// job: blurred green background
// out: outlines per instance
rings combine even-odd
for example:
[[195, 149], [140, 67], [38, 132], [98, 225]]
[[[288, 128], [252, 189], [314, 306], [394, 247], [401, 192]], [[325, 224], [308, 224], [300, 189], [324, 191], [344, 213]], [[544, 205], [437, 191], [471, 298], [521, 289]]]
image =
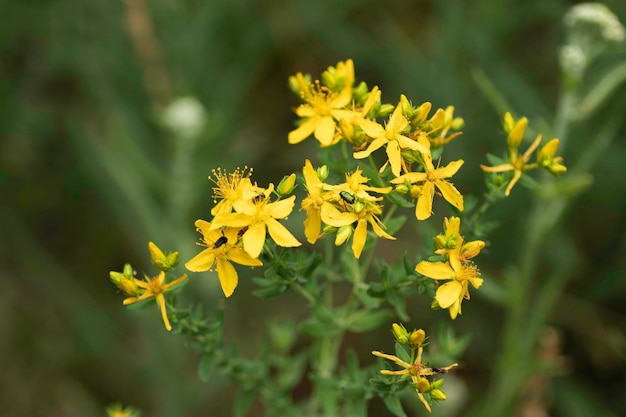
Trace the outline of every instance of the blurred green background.
[[[229, 415], [236, 389], [217, 375], [206, 385], [197, 380], [197, 355], [186, 350], [183, 338], [167, 334], [155, 310], [127, 311], [107, 277], [110, 270], [121, 270], [125, 261], [151, 273], [146, 242], [153, 240], [164, 250], [179, 249], [184, 262], [197, 252], [193, 220], [207, 217], [212, 203], [209, 175], [214, 167], [252, 166], [258, 183], [277, 182], [286, 174], [301, 170], [304, 158], [314, 158], [318, 144], [311, 139], [297, 146], [287, 146], [287, 133], [293, 128], [295, 99], [286, 86], [288, 76], [300, 70], [318, 76], [326, 67], [346, 58], [354, 58], [357, 79], [382, 88], [384, 102], [395, 103], [402, 92], [415, 102], [430, 101], [438, 108], [452, 104], [467, 123], [463, 135], [448, 148], [447, 161], [462, 156], [466, 164], [454, 182], [464, 194], [483, 194], [483, 175], [478, 167], [487, 152], [500, 153], [506, 148], [500, 121], [504, 109], [530, 118], [530, 125], [548, 137], [560, 86], [557, 50], [563, 39], [562, 16], [574, 2], [555, 0], [504, 1], [494, 0], [452, 1], [157, 0], [147, 3], [142, 0], [1, 0], [0, 5], [0, 215], [2, 266], [0, 278], [0, 415], [5, 416], [102, 416], [105, 405], [118, 401], [142, 409], [147, 417]], [[569, 283], [551, 311], [546, 337], [565, 364], [560, 374], [536, 384], [548, 400], [546, 411], [557, 416], [626, 415], [626, 129], [626, 92], [622, 86], [595, 116], [571, 129], [564, 157], [567, 165], [578, 160], [610, 115], [622, 128], [591, 169], [595, 184], [572, 202], [545, 245], [540, 266], [548, 270], [555, 256], [568, 264]], [[497, 360], [503, 312], [476, 290], [462, 317], [451, 324], [457, 333], [471, 332], [474, 341], [461, 361], [457, 394], [435, 412], [463, 415], [484, 401], [492, 364]], [[243, 279], [234, 297], [226, 302], [227, 338], [245, 345], [242, 350], [253, 356], [251, 340], [264, 335], [263, 320], [305, 314], [301, 301], [291, 294], [276, 300], [253, 300], [251, 280]], [[511, 197], [489, 214], [502, 223], [491, 237], [492, 248], [477, 261], [486, 280], [500, 281], [507, 267], [516, 262], [530, 191], [517, 186]], [[195, 96], [207, 109], [207, 126], [195, 143], [182, 142], [160, 124], [158, 114], [174, 97]], [[185, 298], [211, 306], [222, 298], [214, 274], [195, 275]], [[354, 336], [347, 340], [371, 364], [370, 349], [390, 347], [388, 328], [379, 333]], [[434, 328], [436, 320], [446, 320], [446, 312], [430, 313], [428, 303], [421, 299], [411, 310], [414, 320], [408, 327]], [[486, 75], [512, 108], [502, 109], [476, 85], [476, 74]], [[590, 79], [613, 63], [626, 60], [626, 48], [622, 42], [590, 70]], [[626, 23], [626, 2], [615, 0], [605, 3]], [[373, 415], [386, 415], [379, 403], [372, 403]], [[250, 415], [261, 415], [261, 408], [255, 404]], [[524, 416], [545, 416], [526, 410]], [[441, 215], [431, 225], [440, 228]]]

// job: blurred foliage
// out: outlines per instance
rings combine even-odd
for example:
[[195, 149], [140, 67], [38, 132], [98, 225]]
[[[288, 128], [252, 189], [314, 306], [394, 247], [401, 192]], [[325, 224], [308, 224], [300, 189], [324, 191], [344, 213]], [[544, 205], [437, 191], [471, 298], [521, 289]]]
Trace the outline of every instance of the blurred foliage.
[[[505, 110], [526, 116], [548, 137], [560, 84], [556, 50], [563, 39], [561, 18], [571, 3], [559, 0], [389, 1], [207, 1], [1, 0], [0, 23], [0, 213], [2, 268], [0, 283], [0, 398], [3, 416], [103, 416], [105, 406], [118, 401], [141, 409], [147, 417], [230, 415], [236, 389], [218, 377], [201, 384], [196, 373], [199, 357], [185, 349], [184, 342], [167, 334], [151, 311], [133, 315], [123, 308], [107, 277], [108, 270], [119, 270], [125, 261], [147, 265], [145, 246], [152, 239], [165, 250], [180, 250], [183, 261], [195, 254], [193, 222], [211, 207], [210, 184], [206, 179], [213, 167], [253, 166], [259, 183], [275, 181], [301, 168], [301, 161], [314, 153], [313, 141], [287, 148], [286, 137], [294, 119], [290, 110], [296, 103], [286, 85], [287, 77], [297, 71], [317, 73], [341, 59], [354, 58], [360, 78], [390, 94], [382, 99], [393, 103], [400, 93], [441, 106], [452, 103], [467, 125], [452, 150], [467, 161], [461, 177], [454, 182], [462, 190], [483, 191], [483, 175], [478, 168], [486, 152], [503, 147], [500, 119]], [[594, 185], [573, 202], [545, 243], [539, 269], [549, 271], [551, 265], [565, 265], [569, 282], [548, 318], [567, 371], [540, 386], [553, 396], [549, 411], [555, 415], [625, 415], [626, 311], [623, 301], [626, 291], [626, 130], [626, 95], [622, 86], [587, 123], [576, 124], [569, 132], [565, 163], [584, 160], [588, 142], [597, 141], [601, 162], [589, 167]], [[453, 324], [458, 332], [474, 334], [459, 375], [469, 383], [438, 414], [467, 411], [483, 401], [497, 352], [502, 321], [501, 307], [477, 294], [471, 312]], [[253, 284], [245, 277], [236, 297], [227, 300], [225, 338], [241, 342], [241, 351], [252, 354], [262, 319], [302, 314], [304, 308], [287, 295], [279, 304], [252, 298]], [[493, 245], [482, 269], [487, 293], [489, 278], [498, 283], [504, 267], [514, 268], [530, 191], [521, 188], [491, 213], [502, 222], [492, 236]], [[158, 114], [173, 97], [194, 96], [207, 108], [207, 125], [189, 160], [177, 160], [181, 145], [159, 122]], [[212, 307], [221, 296], [215, 277], [194, 278], [195, 292], [187, 296]], [[588, 77], [592, 80], [626, 58], [624, 43], [591, 67]], [[373, 361], [368, 352], [377, 334], [352, 335], [350, 342], [362, 361]], [[408, 305], [407, 310], [417, 327], [429, 328], [429, 305]], [[433, 235], [427, 226], [402, 242], [408, 250]], [[626, 3], [615, 0], [605, 3], [626, 23]], [[606, 125], [618, 127], [618, 138], [603, 138]], [[251, 415], [260, 415], [261, 409], [253, 403]], [[519, 398], [531, 400], [532, 390]]]

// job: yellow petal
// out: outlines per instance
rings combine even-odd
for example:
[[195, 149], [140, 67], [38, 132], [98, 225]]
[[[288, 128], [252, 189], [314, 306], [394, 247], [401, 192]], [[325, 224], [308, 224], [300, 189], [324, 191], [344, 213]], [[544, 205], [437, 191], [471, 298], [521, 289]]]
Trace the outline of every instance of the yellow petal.
[[157, 295], [156, 296], [156, 301], [158, 305], [161, 312], [163, 322], [167, 331], [171, 331], [172, 327], [169, 321], [166, 310], [165, 301], [163, 294], [162, 293]]
[[334, 121], [332, 117], [326, 116], [327, 117], [320, 118], [315, 128], [314, 135], [316, 139], [320, 141], [323, 146], [327, 146], [331, 144], [333, 140], [334, 135], [336, 126]]
[[406, 148], [418, 151], [422, 153], [428, 153], [429, 151], [427, 148], [420, 143], [414, 140], [402, 135], [397, 135], [397, 139], [399, 143], [402, 148]]
[[453, 280], [444, 284], [439, 287], [436, 293], [436, 299], [440, 307], [447, 309], [454, 303], [459, 301], [459, 300], [463, 295], [463, 287], [457, 280]]
[[459, 191], [450, 183], [444, 180], [439, 180], [435, 182], [437, 187], [440, 190], [445, 200], [447, 201], [459, 210], [463, 212], [464, 206], [463, 201], [463, 197]]
[[416, 271], [422, 275], [436, 280], [441, 279], [454, 279], [455, 273], [448, 263], [441, 262], [437, 262], [421, 261], [416, 265]]
[[276, 220], [270, 217], [267, 222], [267, 228], [271, 237], [277, 245], [284, 247], [296, 247], [302, 244], [290, 233], [288, 229]]
[[154, 262], [165, 259], [165, 255], [164, 254], [158, 246], [152, 242], [149, 242], [149, 253], [150, 251], [152, 261]]
[[253, 258], [258, 258], [262, 251], [265, 242], [266, 232], [266, 228], [264, 223], [258, 223], [250, 226], [243, 236], [243, 242], [244, 250]]
[[322, 185], [322, 183], [318, 176], [316, 171], [313, 167], [310, 161], [307, 159], [303, 168], [303, 176], [305, 180], [306, 187], [310, 194], [319, 195]]
[[473, 287], [477, 289], [482, 285], [484, 280], [482, 278], [476, 277], [472, 277], [468, 278], [468, 279], [470, 283], [471, 283]]
[[394, 133], [394, 136], [399, 134], [402, 130], [408, 126], [408, 122], [402, 114], [402, 105], [397, 105], [388, 122], [386, 130]]
[[504, 172], [514, 170], [515, 168], [512, 164], [508, 163], [491, 167], [487, 166], [481, 164], [480, 166], [483, 171], [488, 172]]
[[464, 163], [464, 161], [462, 160], [458, 160], [450, 163], [446, 166], [438, 169], [436, 171], [439, 177], [442, 178], [449, 178], [456, 174], [456, 173], [461, 167]]
[[292, 211], [295, 204], [295, 195], [291, 196], [291, 197], [268, 204], [266, 208], [271, 217], [278, 219], [282, 219], [287, 217]]
[[398, 177], [390, 181], [391, 183], [396, 184], [402, 184], [406, 181], [410, 183], [410, 184], [414, 184], [418, 182], [422, 182], [427, 180], [427, 177], [426, 173], [421, 172], [419, 173], [413, 172]]
[[213, 266], [215, 259], [215, 251], [211, 248], [207, 248], [198, 254], [186, 263], [185, 266], [189, 271], [196, 272], [203, 272], [209, 270]]
[[252, 258], [242, 247], [236, 247], [229, 250], [226, 255], [229, 260], [238, 264], [248, 266], [261, 266], [262, 262], [256, 258]]
[[292, 131], [288, 135], [288, 142], [291, 144], [296, 144], [302, 141], [310, 136], [314, 132], [318, 122], [316, 118], [310, 118], [302, 122], [299, 127]]
[[307, 210], [307, 216], [304, 222], [304, 230], [306, 238], [309, 243], [314, 244], [320, 235], [321, 223], [320, 208], [311, 208]]
[[352, 248], [354, 256], [359, 259], [366, 241], [367, 233], [367, 221], [364, 219], [360, 219], [355, 230], [352, 243]]
[[373, 216], [369, 216], [367, 219], [372, 226], [373, 231], [375, 232], [377, 236], [386, 238], [387, 239], [392, 240], [396, 240], [396, 238], [384, 231]]
[[458, 300], [452, 304], [448, 307], [449, 313], [452, 320], [455, 320], [458, 314], [461, 314], [461, 301]]
[[222, 214], [218, 215], [214, 218], [210, 228], [214, 230], [225, 226], [242, 228], [250, 225], [252, 220], [250, 216], [246, 214], [240, 213], [229, 213], [227, 214]]
[[349, 225], [355, 222], [359, 218], [355, 213], [347, 212], [339, 212], [335, 207], [330, 204], [323, 204], [321, 211], [321, 218], [323, 222], [331, 226], [335, 227], [339, 227]]
[[224, 258], [217, 258], [217, 270], [218, 276], [223, 292], [226, 297], [230, 297], [234, 291], [238, 283], [238, 276], [236, 271], [232, 264]]
[[363, 119], [359, 119], [359, 125], [364, 132], [371, 138], [377, 138], [385, 135], [385, 129], [381, 125], [374, 121]]
[[518, 181], [522, 175], [522, 171], [520, 170], [515, 170], [515, 171], [514, 175], [507, 187], [505, 191], [505, 196], [509, 196], [511, 191], [514, 186]]
[[389, 142], [383, 137], [382, 138], [378, 138], [371, 142], [369, 145], [365, 150], [353, 153], [353, 157], [356, 159], [362, 159], [367, 157], [373, 152], [385, 145], [385, 144]]
[[461, 256], [465, 259], [470, 259], [478, 255], [485, 246], [485, 242], [480, 240], [468, 242], [462, 246], [461, 252]]
[[402, 164], [402, 159], [401, 154], [400, 147], [397, 141], [391, 141], [387, 144], [386, 151], [387, 155], [390, 163], [392, 172], [396, 178], [400, 175]]
[[432, 215], [432, 203], [434, 195], [434, 184], [428, 180], [424, 184], [417, 202], [415, 215], [418, 220], [424, 220], [428, 218]]

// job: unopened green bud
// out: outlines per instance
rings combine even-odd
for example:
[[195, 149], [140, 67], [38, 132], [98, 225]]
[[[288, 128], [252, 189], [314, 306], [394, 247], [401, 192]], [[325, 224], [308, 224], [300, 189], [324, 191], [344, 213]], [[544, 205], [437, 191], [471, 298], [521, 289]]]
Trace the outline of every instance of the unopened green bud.
[[354, 210], [355, 213], [359, 213], [363, 211], [365, 208], [365, 203], [361, 200], [357, 200], [354, 204], [353, 206]]
[[404, 345], [407, 345], [409, 341], [409, 335], [406, 329], [403, 325], [395, 323], [393, 323], [392, 326], [392, 331], [397, 342]]
[[382, 104], [378, 112], [378, 116], [380, 117], [384, 117], [392, 113], [395, 107], [391, 104]]
[[338, 230], [338, 228], [333, 226], [326, 225], [323, 229], [323, 233], [326, 234], [335, 234]]
[[409, 191], [409, 186], [408, 186], [404, 184], [400, 184], [395, 187], [395, 191], [399, 193], [400, 194], [407, 194]]
[[287, 196], [291, 194], [295, 188], [296, 176], [293, 172], [291, 175], [283, 177], [276, 190], [279, 196], [283, 197]]
[[431, 389], [429, 393], [431, 397], [433, 400], [442, 401], [447, 399], [447, 398], [444, 392], [438, 389]]
[[411, 347], [416, 348], [420, 347], [423, 342], [425, 339], [425, 331], [421, 329], [417, 330], [415, 330], [410, 334], [409, 339]]
[[129, 278], [134, 276], [134, 271], [131, 265], [132, 264], [126, 263], [124, 266], [123, 270], [123, 274], [124, 276]]
[[434, 389], [439, 389], [443, 386], [444, 382], [444, 380], [442, 379], [436, 379], [438, 380], [434, 380], [431, 384], [431, 388]]
[[329, 170], [327, 165], [323, 165], [323, 166], [317, 168], [316, 171], [318, 177], [321, 181], [325, 181], [329, 174]]
[[110, 277], [110, 279], [115, 285], [119, 287], [120, 285], [121, 279], [125, 276], [121, 273], [114, 271], [110, 271], [109, 275]]
[[353, 94], [354, 96], [356, 101], [361, 104], [364, 104], [367, 98], [367, 94], [369, 93], [366, 82], [362, 82], [353, 90]]

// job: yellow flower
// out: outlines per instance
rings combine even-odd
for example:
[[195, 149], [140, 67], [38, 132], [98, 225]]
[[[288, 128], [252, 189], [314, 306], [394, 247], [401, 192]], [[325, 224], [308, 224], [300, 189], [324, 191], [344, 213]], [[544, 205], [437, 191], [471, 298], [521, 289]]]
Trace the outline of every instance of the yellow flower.
[[256, 195], [258, 187], [253, 186], [249, 178], [252, 172], [246, 167], [242, 170], [238, 168], [232, 173], [228, 174], [220, 169], [213, 170], [213, 176], [216, 178], [209, 177], [209, 179], [215, 183], [217, 187], [213, 188], [214, 194], [214, 202], [217, 203], [210, 212], [214, 216], [221, 214], [232, 212], [233, 204], [240, 200], [250, 200]]
[[304, 221], [305, 235], [308, 242], [312, 244], [316, 242], [320, 235], [321, 225], [321, 220], [320, 209], [325, 200], [322, 198], [323, 188], [323, 183], [320, 179], [309, 160], [307, 159], [303, 168], [303, 174], [308, 195], [302, 202], [301, 206], [306, 212], [306, 220]]
[[417, 200], [415, 213], [417, 220], [423, 220], [429, 218], [432, 214], [432, 205], [435, 192], [435, 187], [440, 190], [444, 199], [462, 212], [464, 207], [463, 201], [463, 197], [453, 184], [445, 180], [453, 176], [460, 168], [464, 163], [463, 159], [451, 162], [447, 166], [439, 168], [434, 167], [430, 150], [430, 145], [428, 141], [424, 136], [420, 136], [419, 141], [426, 149], [422, 156], [425, 172], [414, 172], [408, 173], [392, 180], [391, 183], [398, 184], [410, 184], [423, 183]]
[[238, 276], [237, 272], [231, 263], [232, 262], [247, 266], [261, 266], [262, 262], [250, 256], [238, 243], [239, 239], [238, 234], [241, 229], [231, 228], [227, 228], [223, 231], [211, 229], [211, 223], [203, 220], [197, 220], [195, 223], [196, 228], [203, 236], [199, 245], [207, 247], [203, 251], [187, 262], [184, 266], [189, 270], [195, 272], [203, 272], [209, 270], [216, 266], [218, 277], [223, 291], [226, 297], [230, 297], [234, 291], [238, 283]]
[[[388, 375], [403, 376], [407, 375], [411, 377], [418, 396], [428, 412], [431, 412], [431, 408], [422, 393], [429, 392], [434, 389], [425, 377], [445, 373], [458, 365], [458, 363], [454, 363], [448, 366], [439, 368], [434, 368], [428, 367], [426, 363], [422, 362], [423, 346], [420, 345], [417, 349], [417, 354], [412, 363], [406, 362], [394, 355], [387, 354], [377, 351], [372, 351], [373, 355], [392, 361], [404, 369], [396, 371], [384, 370], [380, 370], [380, 374]], [[434, 399], [441, 400], [446, 399], [444, 395]]]
[[[407, 119], [402, 115], [402, 106], [399, 104], [394, 111], [385, 127], [374, 121], [364, 119], [359, 121], [359, 125], [366, 134], [374, 139], [365, 150], [353, 153], [354, 159], [360, 159], [368, 157], [371, 153], [386, 145], [386, 151], [388, 158], [388, 162], [391, 166], [392, 171], [395, 176], [399, 176], [402, 169], [406, 169], [401, 153], [402, 149], [409, 149], [424, 152], [428, 151], [424, 146], [416, 141], [405, 136], [401, 133], [409, 126]], [[385, 168], [386, 164], [381, 169], [381, 171]]]
[[175, 280], [165, 284], [165, 278], [166, 276], [164, 271], [161, 271], [156, 277], [152, 278], [145, 276], [145, 281], [133, 279], [141, 295], [129, 297], [123, 300], [123, 304], [128, 305], [154, 297], [161, 312], [162, 319], [167, 330], [171, 331], [172, 328], [167, 315], [164, 294], [167, 291], [172, 289], [187, 279], [187, 274], [184, 274]]
[[269, 203], [269, 197], [273, 190], [273, 184], [270, 187], [250, 201], [238, 200], [233, 206], [236, 212], [217, 215], [212, 222], [211, 229], [218, 229], [225, 226], [233, 228], [246, 229], [242, 236], [244, 250], [253, 258], [258, 258], [262, 251], [266, 237], [266, 229], [276, 244], [283, 247], [296, 247], [302, 244], [277, 220], [286, 218], [293, 211], [295, 196]]
[[452, 319], [456, 318], [458, 314], [461, 314], [461, 303], [464, 298], [470, 300], [469, 287], [470, 282], [475, 289], [480, 287], [483, 282], [478, 269], [469, 259], [477, 255], [484, 246], [484, 242], [480, 241], [475, 241], [462, 244], [462, 238], [455, 248], [447, 251], [448, 255], [448, 262], [436, 262], [422, 261], [416, 265], [416, 271], [425, 276], [435, 280], [450, 280], [438, 288], [435, 296], [436, 300], [440, 307], [448, 309]]
[[[354, 80], [354, 70], [353, 61], [349, 59], [345, 63], [341, 62], [337, 65], [337, 72], [343, 83], [343, 88], [338, 92], [333, 91], [330, 87], [320, 85], [319, 82], [307, 89], [300, 87], [302, 98], [306, 103], [296, 108], [295, 113], [302, 118], [300, 126], [288, 134], [288, 143], [297, 144], [313, 134], [322, 146], [329, 146], [335, 143], [335, 135], [336, 125], [335, 121], [348, 116], [350, 112], [344, 108], [350, 104], [352, 97], [352, 87]], [[301, 76], [297, 78], [301, 85], [304, 78]]]
[[[367, 238], [367, 223], [371, 225], [374, 232], [380, 237], [392, 240], [397, 239], [384, 231], [385, 226], [377, 216], [382, 213], [380, 207], [375, 203], [364, 202], [355, 200], [358, 204], [354, 204], [353, 211], [340, 212], [337, 208], [330, 204], [322, 206], [321, 219], [328, 225], [339, 228], [357, 223], [353, 236], [352, 247], [353, 253], [356, 258], [360, 257]], [[335, 244], [340, 246], [350, 234], [338, 234]]]

